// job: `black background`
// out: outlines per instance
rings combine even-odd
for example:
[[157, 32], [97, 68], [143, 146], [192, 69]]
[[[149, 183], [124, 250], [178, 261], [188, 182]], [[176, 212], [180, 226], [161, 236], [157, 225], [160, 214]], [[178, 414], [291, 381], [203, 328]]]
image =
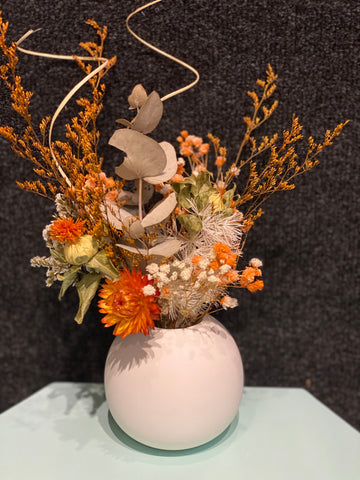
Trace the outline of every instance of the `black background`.
[[[160, 141], [167, 140], [175, 145], [178, 132], [184, 128], [204, 138], [209, 131], [220, 137], [234, 159], [243, 130], [242, 117], [250, 112], [250, 102], [245, 92], [253, 87], [257, 78], [264, 78], [267, 63], [271, 63], [279, 78], [276, 96], [280, 103], [277, 113], [261, 133], [268, 134], [289, 128], [292, 113], [299, 115], [305, 134], [320, 140], [326, 130], [347, 119], [352, 120], [336, 143], [323, 153], [320, 164], [314, 171], [299, 178], [295, 191], [278, 194], [265, 205], [266, 214], [258, 221], [249, 236], [244, 261], [256, 256], [263, 260], [265, 288], [261, 293], [235, 292], [239, 300], [238, 309], [216, 314], [236, 339], [243, 357], [247, 385], [304, 387], [355, 427], [359, 427], [359, 307], [358, 240], [359, 54], [358, 1], [265, 1], [166, 0], [135, 17], [131, 24], [138, 34], [196, 67], [201, 75], [200, 83], [190, 91], [166, 101], [163, 120], [152, 136]], [[111, 330], [102, 328], [95, 302], [81, 327], [73, 322], [76, 307], [76, 292], [70, 292], [60, 304], [57, 299], [58, 287], [45, 288], [45, 270], [29, 268], [29, 258], [47, 254], [41, 231], [51, 220], [54, 209], [52, 202], [17, 189], [15, 181], [31, 178], [31, 164], [15, 156], [6, 142], [0, 139], [1, 195], [1, 408], [5, 409], [51, 381], [102, 381], [104, 360], [112, 338]], [[1, 0], [2, 15], [11, 23], [7, 39], [15, 41], [29, 29], [43, 28], [24, 43], [23, 47], [55, 53], [80, 54], [79, 42], [93, 38], [91, 29], [83, 23], [90, 17], [110, 27], [105, 55], [118, 57], [117, 65], [107, 75], [107, 94], [99, 124], [102, 135], [101, 152], [105, 157], [104, 169], [111, 176], [116, 165], [107, 141], [116, 127], [115, 120], [127, 115], [127, 97], [134, 85], [141, 82], [149, 92], [155, 88], [162, 96], [194, 79], [191, 73], [137, 43], [126, 31], [124, 18], [143, 1], [37, 1]], [[67, 92], [83, 76], [74, 63], [20, 55], [20, 72], [27, 88], [35, 92], [32, 104], [34, 122], [53, 112]], [[10, 108], [6, 88], [0, 87], [0, 123], [20, 127], [21, 123]], [[57, 122], [55, 137], [61, 138], [64, 123], [77, 111], [72, 100]]]

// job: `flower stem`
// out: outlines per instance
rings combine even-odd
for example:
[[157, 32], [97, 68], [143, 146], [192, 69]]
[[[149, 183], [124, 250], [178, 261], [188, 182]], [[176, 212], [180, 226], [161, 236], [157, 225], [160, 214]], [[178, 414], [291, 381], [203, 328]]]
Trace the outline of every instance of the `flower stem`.
[[138, 189], [139, 213], [139, 218], [141, 222], [142, 220], [142, 178], [140, 178], [139, 181]]

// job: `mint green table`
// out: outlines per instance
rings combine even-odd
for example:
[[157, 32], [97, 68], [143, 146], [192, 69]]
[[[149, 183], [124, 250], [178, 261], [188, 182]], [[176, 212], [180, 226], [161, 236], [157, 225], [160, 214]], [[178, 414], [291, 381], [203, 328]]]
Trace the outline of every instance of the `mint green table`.
[[235, 480], [355, 480], [360, 478], [360, 434], [303, 389], [246, 387], [237, 418], [221, 436], [204, 446], [185, 451], [168, 452], [143, 446], [131, 439], [115, 425], [108, 411], [102, 384], [52, 383], [4, 413], [0, 417], [0, 480], [108, 480], [113, 479], [136, 480], [190, 480], [194, 479]]

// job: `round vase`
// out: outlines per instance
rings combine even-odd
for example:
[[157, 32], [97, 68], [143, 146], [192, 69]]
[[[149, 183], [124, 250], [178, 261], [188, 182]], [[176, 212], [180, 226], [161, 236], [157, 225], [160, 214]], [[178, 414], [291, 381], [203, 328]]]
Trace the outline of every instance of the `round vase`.
[[187, 449], [201, 445], [215, 438], [227, 428], [236, 416], [240, 402], [243, 388], [243, 367], [239, 350], [233, 338], [224, 326], [208, 314], [199, 324], [187, 328], [173, 329], [154, 328], [146, 337], [142, 334], [130, 335], [123, 339], [117, 336], [110, 347], [105, 366], [105, 394], [112, 417], [122, 430], [134, 439], [148, 446], [169, 450]]

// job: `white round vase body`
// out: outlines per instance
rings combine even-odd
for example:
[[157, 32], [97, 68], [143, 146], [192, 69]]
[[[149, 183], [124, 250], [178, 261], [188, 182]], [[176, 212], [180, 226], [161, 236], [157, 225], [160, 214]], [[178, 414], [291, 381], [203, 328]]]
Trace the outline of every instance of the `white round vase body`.
[[208, 314], [199, 324], [184, 329], [152, 329], [147, 337], [142, 334], [130, 335], [123, 339], [116, 337], [110, 348], [105, 365], [105, 392], [109, 408], [113, 418], [123, 431], [136, 440], [148, 446], [169, 450], [187, 449], [201, 445], [215, 438], [229, 426], [237, 414], [243, 389], [243, 367], [239, 350], [233, 338], [223, 325]]

